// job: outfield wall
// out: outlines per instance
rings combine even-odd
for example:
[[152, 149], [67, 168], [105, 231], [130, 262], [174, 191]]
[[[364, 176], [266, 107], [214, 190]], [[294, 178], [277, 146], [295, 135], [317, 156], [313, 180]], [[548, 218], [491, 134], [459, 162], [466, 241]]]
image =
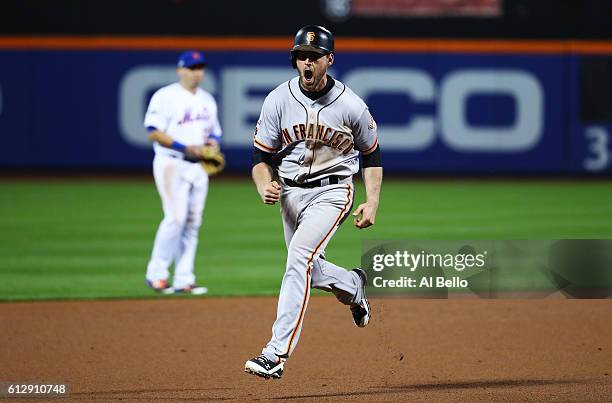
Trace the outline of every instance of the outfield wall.
[[[378, 123], [386, 170], [398, 173], [438, 173], [599, 174], [612, 172], [610, 136], [612, 132], [612, 42], [543, 41], [339, 39], [332, 74], [355, 90], [369, 105]], [[0, 164], [3, 168], [147, 168], [153, 156], [141, 121], [149, 98], [157, 88], [175, 80], [175, 60], [179, 51], [188, 48], [205, 49], [209, 60], [204, 87], [214, 94], [219, 104], [229, 171], [249, 170], [252, 133], [265, 93], [295, 74], [287, 61], [291, 38], [113, 38], [47, 37], [43, 38], [0, 38], [0, 131], [3, 143]]]

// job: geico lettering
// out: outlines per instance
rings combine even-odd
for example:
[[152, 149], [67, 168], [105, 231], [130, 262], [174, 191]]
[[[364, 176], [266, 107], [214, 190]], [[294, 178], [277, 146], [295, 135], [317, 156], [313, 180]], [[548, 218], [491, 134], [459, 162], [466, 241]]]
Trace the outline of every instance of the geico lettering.
[[[543, 129], [544, 109], [543, 90], [539, 81], [533, 74], [527, 71], [514, 69], [465, 69], [449, 72], [437, 90], [434, 79], [428, 72], [414, 69], [362, 68], [352, 70], [343, 77], [343, 81], [364, 99], [373, 94], [390, 93], [403, 93], [414, 102], [432, 104], [438, 100], [438, 117], [441, 139], [448, 147], [461, 152], [521, 152], [531, 149], [541, 140]], [[380, 124], [378, 132], [381, 137], [385, 139], [385, 145], [397, 150], [421, 150], [430, 146], [435, 139], [435, 116], [413, 114], [407, 124]], [[516, 115], [512, 124], [506, 127], [480, 127], [469, 123], [467, 117], [467, 102], [469, 97], [475, 95], [495, 96], [500, 94], [511, 96], [516, 106]]]
[[[454, 71], [443, 80], [441, 87], [440, 118], [442, 139], [447, 146], [458, 151], [501, 152], [519, 152], [526, 151], [534, 147], [542, 137], [543, 105], [543, 91], [536, 77], [526, 71], [500, 69], [496, 70], [469, 69]], [[493, 95], [503, 94], [512, 97], [516, 105], [516, 115], [513, 123], [506, 127], [478, 127], [470, 124], [467, 119], [467, 102], [469, 97], [476, 94]]]
[[[448, 72], [437, 85], [435, 77], [425, 70], [410, 68], [394, 68], [376, 67], [353, 69], [338, 77], [363, 98], [377, 94], [403, 94], [416, 104], [437, 105], [437, 114], [424, 112], [414, 113], [408, 110], [403, 113], [405, 123], [379, 124], [378, 131], [386, 146], [395, 150], [422, 150], [431, 146], [439, 135], [443, 144], [459, 152], [496, 152], [517, 153], [529, 150], [540, 142], [543, 131], [544, 109], [544, 91], [537, 77], [528, 71], [516, 69], [459, 69]], [[224, 134], [224, 143], [229, 146], [250, 146], [252, 139], [244, 134], [253, 132], [253, 122], [259, 115], [265, 94], [296, 73], [290, 68], [226, 67], [219, 72], [222, 92], [219, 98], [222, 102], [220, 109]], [[128, 71], [121, 80], [119, 88], [119, 125], [121, 134], [127, 142], [139, 147], [150, 147], [142, 122], [150, 94], [159, 87], [177, 80], [175, 66], [140, 66]], [[478, 126], [468, 121], [468, 98], [475, 96], [509, 96], [515, 104], [515, 117], [507, 126]], [[336, 148], [347, 150], [350, 145], [344, 142], [345, 138], [333, 129], [296, 124], [281, 133], [283, 142], [310, 139], [320, 140]], [[207, 70], [204, 88], [214, 94], [217, 84], [216, 72]]]
[[[219, 71], [222, 92], [217, 99], [221, 101], [219, 108], [221, 121], [221, 126], [223, 130], [223, 143], [228, 146], [252, 147], [252, 139], [244, 135], [253, 131], [254, 122], [260, 115], [262, 105], [266, 94], [284, 81], [294, 76], [294, 71], [289, 67], [224, 67]], [[205, 85], [209, 78], [209, 69], [206, 69]]]
[[[431, 75], [425, 71], [413, 69], [365, 68], [353, 69], [343, 77], [345, 83], [364, 99], [371, 95], [389, 93], [395, 94], [400, 93], [405, 95], [417, 103], [434, 103], [436, 98], [435, 81]], [[427, 115], [413, 114], [405, 124], [382, 124], [378, 126], [378, 134], [384, 139], [385, 145], [397, 150], [422, 150], [430, 146], [435, 141], [435, 117]], [[409, 112], [405, 111], [407, 117]]]

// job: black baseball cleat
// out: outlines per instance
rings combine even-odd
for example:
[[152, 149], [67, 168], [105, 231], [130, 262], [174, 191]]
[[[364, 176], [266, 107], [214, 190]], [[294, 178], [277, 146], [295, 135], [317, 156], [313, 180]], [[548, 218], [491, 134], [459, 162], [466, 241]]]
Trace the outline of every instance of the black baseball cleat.
[[363, 327], [367, 326], [370, 321], [371, 317], [371, 308], [368, 300], [366, 295], [365, 288], [367, 284], [367, 276], [364, 270], [357, 268], [352, 270], [358, 274], [362, 282], [362, 297], [360, 301], [351, 305], [350, 309], [352, 314], [355, 325], [359, 327]]
[[281, 359], [278, 363], [270, 360], [262, 354], [260, 356], [253, 358], [249, 360], [245, 363], [245, 372], [256, 375], [262, 377], [266, 379], [281, 379], [283, 372], [284, 361]]

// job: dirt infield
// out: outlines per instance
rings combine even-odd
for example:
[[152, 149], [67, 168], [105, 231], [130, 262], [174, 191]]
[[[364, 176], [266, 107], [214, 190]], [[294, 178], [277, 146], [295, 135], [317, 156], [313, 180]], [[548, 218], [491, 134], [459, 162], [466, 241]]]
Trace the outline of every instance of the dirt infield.
[[258, 353], [269, 336], [276, 306], [276, 298], [217, 298], [0, 304], [0, 381], [68, 381], [72, 388], [71, 399], [90, 401], [228, 400], [421, 401], [525, 400], [600, 401], [612, 399], [612, 301], [551, 299], [522, 301], [502, 300], [373, 300], [373, 322], [365, 330], [354, 327], [347, 309], [331, 298], [313, 296], [307, 313], [300, 343], [286, 366], [283, 379], [266, 381], [243, 372], [244, 361]]

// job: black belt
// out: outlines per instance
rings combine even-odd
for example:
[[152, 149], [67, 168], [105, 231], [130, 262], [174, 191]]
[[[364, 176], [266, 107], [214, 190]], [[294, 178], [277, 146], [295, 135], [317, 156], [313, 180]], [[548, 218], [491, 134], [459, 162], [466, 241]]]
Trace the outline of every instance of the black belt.
[[338, 176], [332, 175], [332, 176], [309, 182], [299, 183], [292, 180], [283, 178], [283, 182], [288, 186], [293, 187], [310, 188], [314, 188], [329, 185], [335, 185], [350, 177], [348, 176]]

